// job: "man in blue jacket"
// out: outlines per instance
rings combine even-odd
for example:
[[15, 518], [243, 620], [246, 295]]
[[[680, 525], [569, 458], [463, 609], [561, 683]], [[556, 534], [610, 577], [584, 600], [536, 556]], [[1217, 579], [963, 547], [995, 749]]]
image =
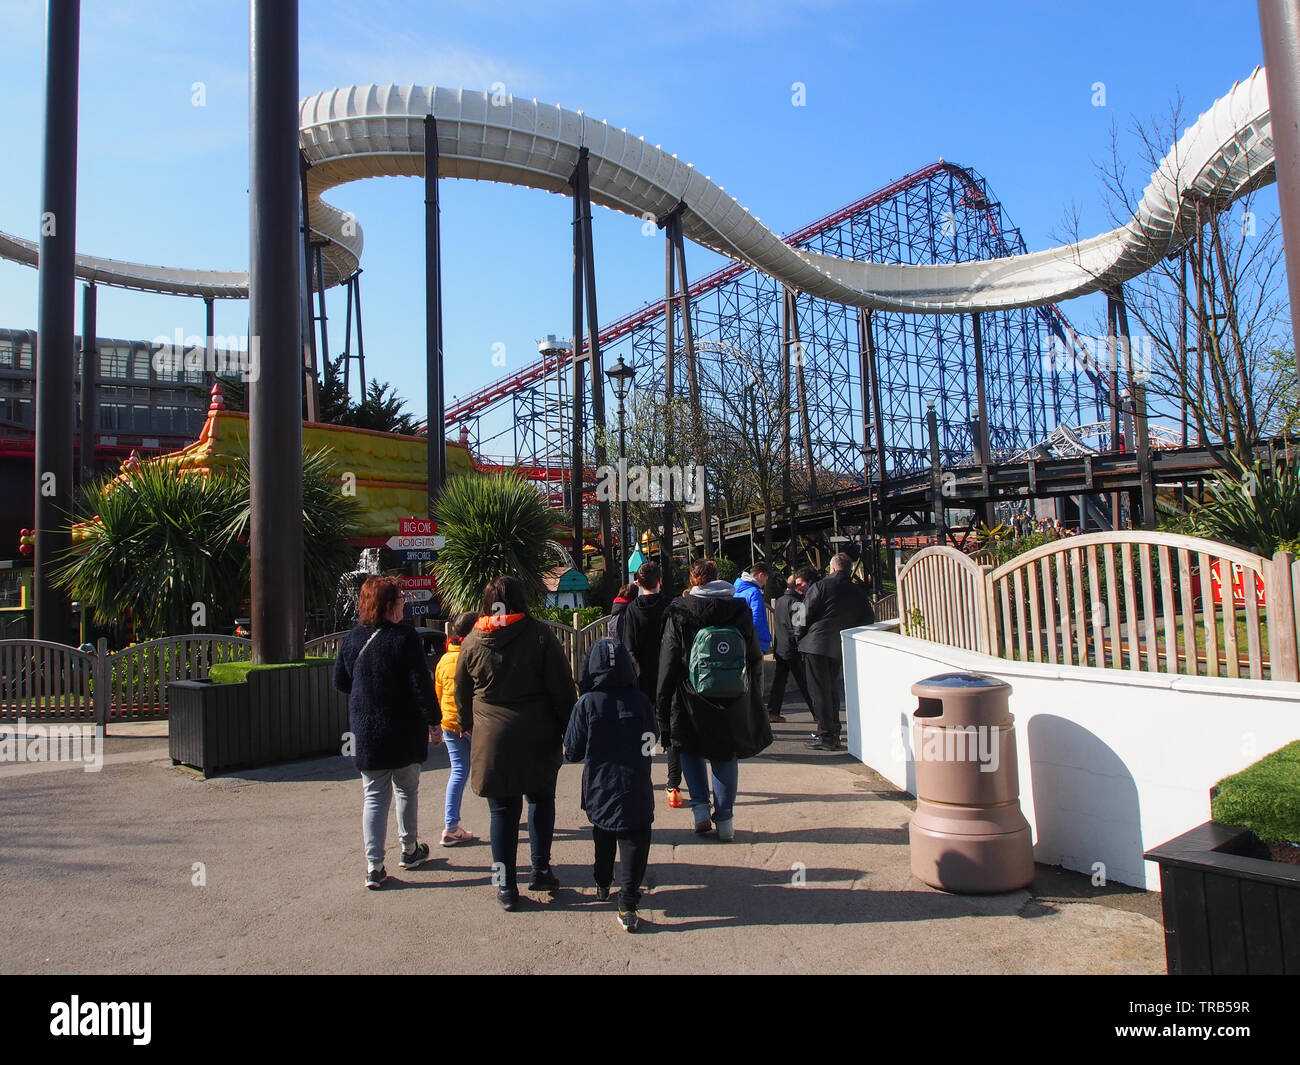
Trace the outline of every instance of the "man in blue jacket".
[[766, 602], [763, 593], [770, 571], [766, 563], [759, 562], [754, 564], [734, 581], [735, 596], [746, 600], [750, 608], [761, 650], [764, 655], [768, 654], [771, 648], [772, 638], [767, 616]]

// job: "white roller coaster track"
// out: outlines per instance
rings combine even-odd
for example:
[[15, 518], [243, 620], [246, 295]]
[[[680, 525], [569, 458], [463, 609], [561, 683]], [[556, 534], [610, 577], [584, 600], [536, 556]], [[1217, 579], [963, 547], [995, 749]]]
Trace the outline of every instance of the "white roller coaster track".
[[[424, 168], [424, 117], [432, 113], [437, 121], [441, 176], [496, 181], [565, 194], [581, 147], [587, 147], [592, 201], [638, 217], [662, 218], [682, 205], [684, 234], [696, 243], [746, 264], [802, 292], [852, 306], [917, 313], [972, 312], [1052, 303], [1112, 286], [1137, 275], [1187, 241], [1196, 226], [1192, 194], [1210, 198], [1219, 208], [1273, 179], [1274, 157], [1266, 79], [1260, 67], [1211, 106], [1179, 139], [1152, 176], [1132, 221], [1112, 231], [1075, 244], [1011, 257], [939, 266], [898, 265], [845, 260], [788, 246], [745, 207], [690, 164], [618, 128], [559, 107], [508, 97], [498, 106], [487, 93], [415, 86], [356, 86], [323, 92], [301, 102], [301, 145], [311, 165], [308, 175], [309, 219], [314, 233], [328, 241], [323, 253], [326, 284], [337, 284], [357, 270], [362, 249], [361, 229], [353, 217], [319, 199], [326, 190], [351, 181], [386, 175], [422, 176]], [[167, 268], [78, 255], [76, 270], [79, 277], [110, 285], [173, 294], [235, 298], [247, 296], [248, 273]], [[38, 250], [35, 242], [0, 233], [0, 256], [35, 266]]]

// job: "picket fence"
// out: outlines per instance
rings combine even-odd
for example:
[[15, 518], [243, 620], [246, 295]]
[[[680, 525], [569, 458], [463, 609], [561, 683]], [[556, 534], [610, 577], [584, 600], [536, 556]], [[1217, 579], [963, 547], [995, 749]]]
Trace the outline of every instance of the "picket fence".
[[[251, 641], [239, 637], [201, 634], [177, 636], [142, 642], [111, 654], [101, 638], [94, 653], [66, 645], [28, 639], [0, 641], [0, 721], [33, 720], [91, 720], [101, 725], [117, 722], [165, 719], [168, 713], [167, 686], [170, 681], [204, 679], [213, 663], [248, 659], [252, 654]], [[592, 644], [610, 633], [610, 616], [581, 627], [576, 613], [573, 626], [546, 620], [558, 638], [576, 678], [580, 677]], [[304, 650], [309, 657], [335, 657], [347, 630], [308, 640]]]
[[924, 548], [897, 570], [898, 615], [903, 633], [1010, 660], [1215, 677], [1299, 680], [1300, 564], [1286, 551], [1268, 558], [1215, 541], [1168, 533], [1126, 531], [1094, 533], [1052, 541], [996, 567], [982, 566], [953, 547]]

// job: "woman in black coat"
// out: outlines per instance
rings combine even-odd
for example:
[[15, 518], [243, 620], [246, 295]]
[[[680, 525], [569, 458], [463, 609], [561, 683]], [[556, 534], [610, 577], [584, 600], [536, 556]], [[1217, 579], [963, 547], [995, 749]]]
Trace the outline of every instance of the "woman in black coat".
[[429, 845], [418, 842], [418, 793], [421, 765], [427, 758], [429, 740], [440, 742], [440, 714], [420, 638], [412, 628], [402, 624], [403, 594], [396, 577], [369, 577], [362, 586], [359, 599], [359, 623], [341, 643], [334, 670], [335, 688], [349, 695], [349, 725], [355, 762], [361, 773], [364, 794], [363, 834], [368, 868], [365, 883], [371, 890], [382, 887], [387, 877], [384, 861], [389, 808], [394, 793], [397, 797], [397, 820], [403, 848], [400, 865], [404, 870], [422, 865], [430, 856]]
[[[705, 834], [716, 824], [721, 841], [734, 840], [733, 810], [738, 784], [738, 760], [758, 754], [772, 743], [770, 724], [761, 704], [761, 652], [748, 602], [735, 596], [735, 587], [719, 579], [715, 562], [706, 558], [692, 563], [689, 593], [668, 604], [661, 648], [657, 705], [662, 741], [680, 750], [682, 770], [690, 793], [697, 833]], [[713, 700], [695, 691], [690, 682], [690, 659], [696, 635], [705, 627], [734, 627], [744, 642], [746, 693], [727, 700]], [[710, 770], [713, 806], [710, 812]]]
[[473, 732], [470, 787], [488, 801], [491, 818], [490, 839], [498, 901], [509, 912], [518, 903], [517, 862], [519, 828], [525, 797], [527, 801], [532, 867], [529, 890], [554, 892], [560, 885], [550, 866], [555, 816], [555, 786], [562, 759], [561, 741], [577, 694], [568, 660], [549, 626], [529, 615], [522, 583], [510, 575], [489, 582], [485, 588], [481, 616], [462, 646], [455, 671], [455, 699], [462, 729]]

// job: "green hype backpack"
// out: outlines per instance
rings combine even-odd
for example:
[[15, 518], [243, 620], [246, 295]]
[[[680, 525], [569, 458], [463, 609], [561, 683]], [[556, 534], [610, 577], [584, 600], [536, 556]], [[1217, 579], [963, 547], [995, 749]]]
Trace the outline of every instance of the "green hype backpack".
[[734, 626], [710, 626], [700, 629], [693, 641], [689, 658], [689, 682], [697, 693], [716, 700], [728, 700], [744, 695], [748, 692], [745, 639]]

